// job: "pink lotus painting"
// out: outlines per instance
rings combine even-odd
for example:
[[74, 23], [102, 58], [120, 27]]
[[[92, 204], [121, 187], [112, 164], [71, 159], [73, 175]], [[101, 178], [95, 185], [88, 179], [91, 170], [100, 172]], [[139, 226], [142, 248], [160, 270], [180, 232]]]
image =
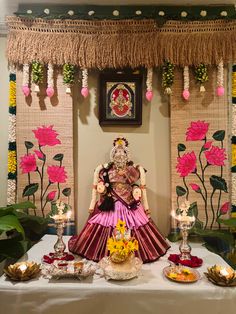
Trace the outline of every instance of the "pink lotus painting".
[[[61, 191], [61, 184], [66, 184], [67, 180], [67, 172], [63, 164], [64, 155], [60, 153], [55, 154], [51, 161], [48, 157], [47, 152], [47, 147], [52, 147], [61, 145], [60, 139], [58, 138], [59, 134], [54, 129], [54, 125], [49, 126], [42, 126], [32, 130], [36, 141], [36, 145], [32, 142], [28, 141], [25, 142], [26, 154], [20, 157], [20, 167], [22, 174], [26, 174], [28, 177], [28, 182], [23, 191], [23, 197], [26, 197], [35, 203], [36, 195], [37, 194], [40, 201], [40, 208], [42, 216], [45, 217], [45, 208], [47, 204], [60, 198], [61, 193], [66, 197], [68, 197], [68, 203], [72, 188], [66, 187]], [[37, 180], [32, 181], [32, 173], [37, 173]]]
[[[183, 182], [183, 186], [181, 185], [176, 186], [177, 202], [179, 208], [179, 198], [184, 196], [188, 200], [190, 190], [201, 195], [204, 204], [205, 218], [205, 225], [200, 221], [199, 221], [205, 229], [208, 228], [212, 229], [214, 225], [222, 214], [226, 214], [230, 207], [228, 202], [221, 204], [222, 193], [228, 193], [227, 183], [223, 177], [223, 172], [227, 155], [224, 147], [225, 131], [223, 130], [217, 130], [209, 140], [209, 123], [205, 121], [192, 121], [186, 132], [186, 142], [199, 141], [199, 150], [187, 152], [187, 148], [184, 144], [180, 143], [177, 145], [178, 155], [177, 159], [176, 170]], [[207, 183], [206, 170], [211, 168], [211, 175]], [[205, 184], [209, 183], [212, 189], [210, 193]], [[216, 172], [221, 174], [215, 175], [214, 173], [215, 169], [220, 169]], [[210, 210], [211, 215], [208, 214]], [[214, 203], [213, 200], [217, 200]]]

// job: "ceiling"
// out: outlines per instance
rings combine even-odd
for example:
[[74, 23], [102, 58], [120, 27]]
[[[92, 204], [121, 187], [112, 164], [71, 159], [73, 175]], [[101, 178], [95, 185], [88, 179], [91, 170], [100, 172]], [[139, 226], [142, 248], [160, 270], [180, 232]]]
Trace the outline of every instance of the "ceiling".
[[154, 4], [159, 5], [157, 4], [170, 5], [211, 5], [218, 5], [235, 4], [236, 0], [226, 0], [225, 2], [222, 0], [178, 0], [180, 1], [172, 0], [118, 0], [120, 1], [114, 0], [102, 0], [98, 1], [94, 0], [69, 0], [65, 2], [65, 0], [0, 0], [0, 33], [3, 33], [5, 28], [4, 23], [5, 16], [13, 14], [17, 9], [19, 4], [36, 3], [41, 4], [45, 3], [56, 4], [85, 4], [90, 5], [88, 4], [105, 5], [134, 5], [138, 4], [149, 5]]

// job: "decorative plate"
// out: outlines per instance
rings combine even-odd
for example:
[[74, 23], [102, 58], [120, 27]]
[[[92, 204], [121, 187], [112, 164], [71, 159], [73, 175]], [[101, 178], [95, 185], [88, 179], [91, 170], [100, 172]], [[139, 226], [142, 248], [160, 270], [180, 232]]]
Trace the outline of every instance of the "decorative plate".
[[199, 280], [201, 277], [198, 271], [194, 269], [188, 268], [190, 267], [180, 266], [168, 266], [163, 269], [163, 271], [164, 275], [169, 279], [176, 282], [183, 283], [193, 283]]
[[112, 279], [113, 280], [128, 280], [138, 276], [140, 272], [142, 266], [142, 262], [139, 258], [135, 257], [134, 257], [130, 260], [120, 263], [115, 263], [111, 261], [109, 257], [104, 257], [99, 263], [99, 265], [103, 272], [105, 279], [108, 280]]
[[55, 261], [51, 264], [48, 264], [50, 265], [44, 263], [42, 266], [42, 273], [45, 278], [50, 279], [72, 278], [81, 280], [87, 277], [92, 276], [93, 276], [97, 268], [95, 263], [84, 260], [82, 261]]

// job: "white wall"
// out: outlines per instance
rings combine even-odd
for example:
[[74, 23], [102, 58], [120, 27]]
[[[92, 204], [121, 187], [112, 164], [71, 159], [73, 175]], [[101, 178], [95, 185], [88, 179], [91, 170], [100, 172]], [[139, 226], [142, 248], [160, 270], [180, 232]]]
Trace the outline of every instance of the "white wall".
[[[106, 162], [109, 158], [109, 152], [112, 146], [113, 140], [119, 135], [127, 136], [134, 162], [142, 165], [148, 170], [147, 175], [148, 196], [153, 218], [162, 232], [168, 234], [169, 224], [170, 202], [170, 176], [169, 121], [168, 104], [165, 98], [161, 99], [159, 92], [161, 88], [157, 81], [156, 75], [153, 83], [154, 87], [154, 98], [151, 104], [144, 101], [143, 110], [143, 125], [140, 127], [100, 127], [98, 121], [98, 102], [97, 98], [98, 94], [97, 86], [98, 78], [96, 73], [92, 73], [89, 77], [89, 85], [91, 90], [90, 97], [84, 101], [80, 95], [75, 96], [74, 113], [75, 157], [76, 189], [76, 196], [77, 200], [76, 205], [78, 228], [80, 230], [85, 222], [87, 217], [87, 212], [90, 201], [93, 171], [99, 163]], [[1, 99], [1, 108], [0, 123], [1, 127], [0, 138], [0, 205], [5, 205], [6, 201], [7, 153], [8, 119], [8, 80], [7, 63], [5, 57], [6, 38], [0, 38], [0, 65], [1, 73], [0, 77]]]
[[5, 57], [6, 41], [6, 37], [0, 37], [0, 107], [1, 111], [0, 116], [0, 207], [6, 204], [7, 179], [7, 165], [8, 143], [8, 99], [9, 81], [7, 65], [7, 61]]

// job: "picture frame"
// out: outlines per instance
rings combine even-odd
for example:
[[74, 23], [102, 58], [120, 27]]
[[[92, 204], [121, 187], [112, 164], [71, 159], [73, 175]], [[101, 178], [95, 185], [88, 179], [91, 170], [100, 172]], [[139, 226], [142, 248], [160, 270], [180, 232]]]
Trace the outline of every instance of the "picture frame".
[[105, 71], [100, 74], [100, 83], [99, 90], [100, 88], [99, 101], [99, 124], [103, 126], [106, 125], [142, 125], [142, 75], [140, 70], [108, 70], [110, 71]]

